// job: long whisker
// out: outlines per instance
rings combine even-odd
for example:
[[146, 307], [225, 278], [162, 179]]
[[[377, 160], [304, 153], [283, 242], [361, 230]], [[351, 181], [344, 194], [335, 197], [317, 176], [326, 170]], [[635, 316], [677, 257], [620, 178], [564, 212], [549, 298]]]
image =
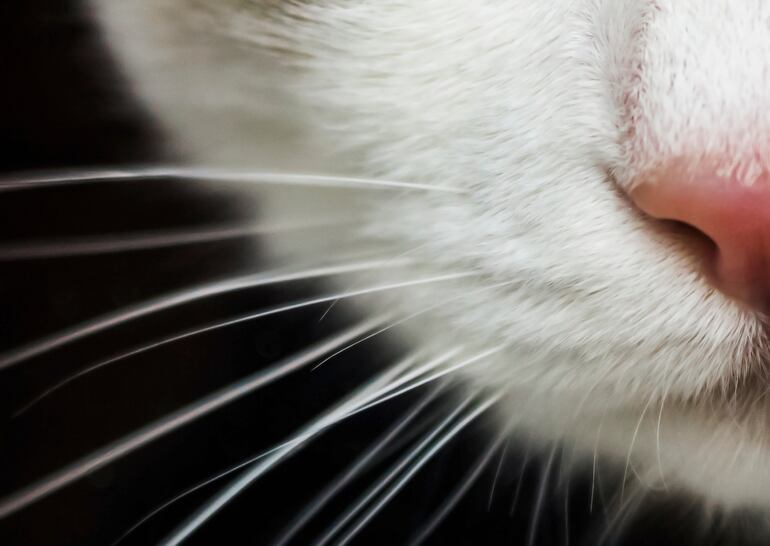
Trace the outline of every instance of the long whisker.
[[30, 242], [10, 245], [0, 245], [0, 261], [8, 261], [46, 259], [90, 255], [98, 255], [165, 248], [230, 240], [239, 238], [349, 224], [349, 220], [345, 221], [321, 219], [320, 220], [278, 224], [240, 224], [216, 228], [172, 230], [155, 233], [141, 233]]
[[[196, 491], [264, 458], [276, 452], [297, 443], [301, 440], [296, 436], [291, 439], [275, 446], [230, 468], [191, 487], [180, 493], [153, 510], [136, 523], [119, 537], [113, 544], [113, 546], [119, 543], [147, 521], [171, 505]], [[406, 368], [410, 367], [417, 358], [417, 355], [411, 355], [403, 360], [386, 373], [387, 378], [398, 375]], [[349, 412], [341, 417], [338, 421], [329, 425], [340, 422], [352, 416], [358, 412]], [[432, 400], [433, 393], [427, 397], [427, 400]], [[433, 392], [438, 395], [440, 388]]]
[[271, 448], [234, 466], [191, 487], [181, 492], [148, 513], [128, 529], [113, 542], [110, 546], [115, 546], [120, 543], [145, 523], [164, 510], [175, 503], [184, 498], [208, 485], [217, 481], [237, 471], [266, 457], [291, 443], [291, 441], [288, 441]]
[[630, 518], [633, 511], [640, 506], [645, 496], [645, 492], [643, 488], [636, 486], [625, 500], [621, 499], [621, 503], [611, 520], [607, 522], [606, 526], [597, 543], [598, 546], [602, 546], [614, 537], [619, 538]]
[[[313, 367], [313, 371], [327, 362], [356, 345], [412, 319], [428, 313], [433, 310], [447, 305], [456, 300], [469, 297], [468, 292], [464, 292], [459, 295], [429, 306], [412, 313], [397, 320], [396, 322], [386, 325], [382, 329], [372, 333], [364, 339], [358, 340], [350, 345], [342, 348], [336, 352], [328, 356]], [[517, 281], [505, 281], [480, 288], [469, 293], [472, 294], [488, 291], [512, 284]], [[322, 317], [323, 318], [339, 300], [334, 300]]]
[[415, 462], [375, 505], [371, 507], [351, 530], [339, 541], [338, 545], [343, 546], [352, 540], [368, 523], [373, 517], [377, 515], [388, 502], [406, 485], [417, 472], [451, 440], [472, 422], [486, 411], [502, 397], [505, 392], [501, 391], [484, 400], [479, 404], [436, 442], [428, 450], [422, 457]]
[[[69, 376], [46, 389], [13, 413], [12, 418], [17, 418], [49, 396], [74, 381], [97, 370], [126, 359], [166, 345], [172, 343], [208, 332], [286, 312], [324, 303], [391, 290], [446, 280], [448, 276], [442, 276], [371, 287], [355, 291], [336, 293], [331, 295], [307, 299], [273, 307], [222, 321], [218, 321], [201, 327], [194, 328], [124, 352], [87, 367]], [[389, 328], [382, 328], [360, 340], [365, 341]]]
[[[437, 372], [420, 379], [402, 388], [388, 394], [362, 407], [358, 411], [365, 411], [386, 401], [406, 393], [421, 386], [434, 381], [449, 374], [466, 367], [502, 350], [504, 346], [501, 345], [469, 358], [457, 364], [444, 368]], [[455, 350], [441, 357], [442, 361], [438, 362], [434, 361], [426, 365], [435, 368], [438, 363], [442, 363], [458, 351]], [[417, 375], [422, 375], [418, 372], [419, 368], [401, 379], [398, 383], [403, 383]]]
[[660, 407], [657, 420], [656, 431], [656, 458], [661, 482], [665, 491], [669, 490], [668, 484], [667, 484], [663, 467], [661, 453], [661, 426], [665, 403], [667, 397], [669, 392], [670, 386], [665, 390], [661, 399]]
[[518, 504], [522, 488], [530, 460], [530, 456], [531, 444], [527, 444], [525, 452], [522, 458], [522, 462], [519, 473], [516, 486], [510, 508], [508, 511], [508, 517], [511, 518], [516, 511]]
[[639, 432], [647, 412], [655, 395], [652, 394], [643, 408], [635, 428], [632, 435], [627, 454], [621, 486], [621, 492], [620, 497], [622, 502], [624, 495], [626, 482], [628, 477], [628, 473], [631, 461], [633, 449]]
[[295, 355], [280, 361], [266, 369], [260, 370], [233, 384], [217, 391], [150, 424], [76, 461], [21, 490], [0, 500], [0, 518], [5, 517], [45, 497], [90, 473], [187, 424], [221, 407], [261, 388], [316, 360], [320, 357], [376, 327], [385, 319], [381, 317], [358, 324]]
[[274, 271], [249, 275], [207, 283], [139, 303], [96, 318], [48, 336], [0, 355], [0, 369], [4, 369], [68, 344], [133, 320], [188, 303], [210, 297], [273, 284], [311, 279], [391, 266], [393, 262], [389, 260], [372, 260], [341, 265], [320, 267], [296, 272]]
[[492, 458], [499, 449], [501, 445], [507, 438], [507, 434], [501, 434], [478, 459], [473, 465], [471, 469], [442, 505], [438, 509], [425, 525], [416, 533], [414, 538], [409, 541], [412, 546], [416, 546], [424, 542], [447, 517], [466, 494], [468, 490], [477, 480], [481, 474], [487, 467]]
[[355, 504], [337, 519], [327, 530], [321, 538], [314, 542], [315, 546], [323, 546], [327, 543], [358, 513], [386, 486], [413, 460], [445, 429], [452, 423], [461, 412], [467, 408], [476, 396], [475, 392], [468, 397], [433, 429], [427, 434], [423, 438], [417, 445], [391, 466], [382, 478], [373, 484], [356, 500]]
[[552, 471], [556, 456], [557, 447], [555, 444], [551, 450], [542, 475], [530, 524], [530, 528], [528, 536], [528, 546], [535, 546], [536, 542], [537, 533], [539, 529], [540, 518], [545, 505], [546, 494], [548, 490]]
[[380, 395], [379, 390], [381, 384], [387, 384], [405, 368], [413, 365], [411, 356], [394, 368], [388, 370], [370, 384], [363, 387], [302, 428], [285, 447], [275, 452], [263, 461], [259, 461], [203, 505], [160, 543], [165, 546], [178, 545], [191, 535], [210, 518], [239, 494], [276, 465], [284, 461], [307, 442], [331, 426], [353, 414], [354, 410]]
[[381, 454], [383, 449], [391, 443], [441, 392], [442, 386], [440, 385], [416, 404], [409, 413], [398, 421], [375, 441], [363, 454], [359, 456], [349, 469], [341, 475], [332, 480], [328, 486], [290, 523], [275, 542], [275, 546], [282, 546], [290, 540], [341, 490], [365, 469], [375, 458]]
[[164, 166], [145, 167], [147, 166], [105, 170], [76, 170], [55, 174], [45, 174], [11, 178], [0, 182], [0, 192], [4, 191], [87, 183], [136, 181], [171, 178], [207, 182], [223, 182], [244, 183], [252, 185], [293, 185], [307, 187], [359, 189], [390, 190], [413, 190], [452, 193], [465, 193], [462, 189], [449, 186], [424, 184], [366, 178], [293, 173], [230, 170], [191, 166], [186, 167]]
[[492, 485], [490, 490], [490, 494], [487, 506], [487, 511], [490, 512], [491, 511], [495, 495], [496, 486], [502, 469], [503, 463], [505, 462], [507, 453], [509, 446], [509, 442], [510, 438], [507, 438], [504, 445], [500, 455], [493, 479]]

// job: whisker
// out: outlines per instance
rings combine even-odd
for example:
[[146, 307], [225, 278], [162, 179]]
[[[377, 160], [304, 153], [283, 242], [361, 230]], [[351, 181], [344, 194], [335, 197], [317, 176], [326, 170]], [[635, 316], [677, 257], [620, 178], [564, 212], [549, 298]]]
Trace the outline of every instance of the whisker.
[[591, 483], [590, 491], [589, 514], [593, 514], [593, 510], [595, 501], [595, 495], [598, 476], [598, 451], [605, 414], [603, 414], [598, 426], [593, 448]]
[[403, 488], [420, 469], [428, 462], [452, 439], [499, 400], [505, 392], [499, 391], [498, 393], [487, 398], [476, 406], [472, 411], [467, 414], [451, 429], [429, 448], [427, 452], [411, 466], [401, 478], [389, 489], [385, 495], [360, 518], [357, 524], [339, 541], [338, 545], [343, 546], [352, 540], [368, 523], [372, 518], [376, 516], [389, 501]]
[[645, 494], [642, 488], [636, 487], [625, 500], [621, 499], [621, 503], [612, 519], [608, 522], [597, 543], [598, 546], [602, 546], [611, 540], [614, 543], [613, 537], [619, 538], [625, 527], [633, 511], [641, 505]]
[[666, 398], [669, 394], [670, 384], [664, 392], [661, 401], [656, 428], [656, 456], [659, 473], [664, 490], [668, 492], [669, 488], [664, 473], [661, 455], [661, 426]]
[[354, 410], [379, 395], [378, 391], [371, 393], [373, 389], [378, 389], [380, 384], [390, 382], [392, 378], [400, 374], [402, 369], [412, 365], [413, 357], [408, 357], [400, 365], [388, 370], [369, 384], [360, 389], [302, 428], [285, 447], [275, 452], [265, 460], [258, 462], [229, 484], [197, 510], [160, 543], [165, 546], [177, 545], [185, 540], [222, 508], [269, 470], [292, 455], [295, 449], [300, 447], [331, 426], [352, 415]]
[[530, 456], [531, 444], [528, 443], [524, 454], [522, 458], [522, 461], [516, 486], [511, 504], [508, 513], [510, 519], [516, 511], [526, 473], [530, 460]]
[[329, 542], [347, 523], [354, 516], [369, 503], [371, 499], [387, 485], [414, 459], [466, 408], [467, 408], [476, 396], [476, 392], [468, 397], [432, 430], [424, 436], [422, 440], [412, 449], [390, 467], [383, 477], [373, 484], [357, 499], [355, 504], [337, 519], [327, 530], [321, 538], [314, 542], [315, 546], [322, 546]]
[[448, 516], [460, 501], [466, 494], [468, 490], [478, 479], [481, 474], [487, 467], [492, 458], [507, 438], [507, 434], [501, 434], [477, 460], [473, 465], [471, 469], [442, 505], [436, 511], [425, 525], [416, 533], [414, 538], [409, 540], [409, 544], [413, 546], [417, 546], [425, 541]]
[[539, 527], [540, 518], [545, 504], [546, 495], [550, 481], [551, 473], [555, 460], [557, 448], [555, 444], [551, 450], [542, 475], [541, 482], [539, 487], [531, 521], [527, 544], [530, 546], [535, 546], [536, 542], [536, 538]]
[[364, 470], [382, 451], [399, 434], [442, 392], [442, 385], [440, 385], [416, 404], [409, 413], [398, 421], [375, 441], [363, 454], [359, 456], [349, 469], [341, 475], [332, 480], [329, 485], [319, 494], [315, 498], [310, 505], [301, 512], [286, 528], [275, 542], [275, 546], [282, 546], [290, 540], [342, 489]]
[[[225, 477], [270, 455], [289, 446], [298, 442], [299, 438], [296, 436], [289, 440], [281, 443], [246, 460], [241, 462], [236, 465], [185, 490], [164, 503], [146, 515], [120, 536], [113, 544], [113, 546], [119, 543], [147, 521], [171, 505], [198, 490]], [[416, 359], [416, 355], [406, 358], [396, 365], [387, 373], [387, 377], [398, 374], [405, 368], [411, 366]], [[337, 422], [329, 424], [330, 426], [350, 417], [356, 413], [350, 412], [341, 417]], [[438, 394], [440, 389], [436, 389], [435, 394]]]
[[[358, 411], [365, 411], [374, 406], [401, 395], [428, 383], [434, 381], [451, 373], [475, 363], [503, 349], [504, 346], [499, 346], [467, 359], [457, 364], [448, 367], [426, 377], [418, 380], [400, 389], [386, 395], [362, 407]], [[433, 361], [425, 366], [434, 368], [448, 359], [459, 351], [455, 350]], [[416, 375], [421, 375], [422, 371], [415, 370], [397, 382], [402, 384]]]
[[509, 445], [509, 437], [505, 442], [497, 465], [492, 484], [490, 491], [490, 494], [487, 507], [487, 511], [490, 512], [493, 504], [495, 493], [496, 487], [504, 461], [505, 461]]
[[148, 513], [128, 529], [113, 542], [110, 546], [116, 546], [124, 540], [145, 523], [164, 510], [175, 503], [206, 486], [219, 480], [245, 467], [258, 461], [291, 443], [291, 441], [288, 441], [271, 448], [232, 467], [193, 486], [188, 488], [170, 499]]
[[[382, 333], [412, 319], [425, 314], [440, 307], [445, 306], [456, 300], [468, 297], [468, 293], [464, 292], [459, 295], [426, 307], [410, 314], [402, 318], [391, 324], [384, 326], [382, 329], [372, 333], [366, 338], [357, 341], [348, 346], [343, 348], [327, 357], [313, 367], [312, 369], [315, 370], [330, 360], [353, 347], [357, 344]], [[492, 290], [504, 286], [509, 285], [516, 281], [505, 281], [480, 288], [471, 292], [473, 294]], [[338, 301], [336, 299], [323, 315], [325, 316]]]
[[266, 369], [258, 371], [191, 404], [169, 414], [110, 444], [76, 461], [30, 485], [0, 500], [0, 518], [5, 517], [45, 497], [90, 473], [187, 424], [221, 407], [261, 388], [297, 370], [382, 323], [383, 318], [376, 318], [351, 327], [340, 333], [320, 342], [297, 354], [280, 361]]
[[[372, 287], [355, 291], [337, 293], [332, 295], [302, 300], [282, 305], [199, 327], [129, 350], [87, 367], [69, 376], [48, 388], [21, 407], [12, 414], [12, 418], [17, 418], [54, 393], [74, 381], [100, 369], [123, 360], [178, 341], [212, 331], [258, 319], [331, 301], [337, 301], [370, 294], [428, 283], [446, 280], [448, 276], [441, 276]], [[392, 326], [379, 329], [373, 333], [366, 336], [359, 341], [363, 342], [387, 330]], [[359, 343], [345, 346], [345, 350]], [[318, 364], [311, 369], [316, 370]], [[327, 357], [323, 362], [329, 361]], [[337, 351], [334, 355], [341, 353]]]
[[188, 303], [210, 297], [273, 284], [318, 278], [386, 267], [394, 262], [387, 260], [373, 260], [341, 265], [319, 267], [297, 272], [272, 271], [207, 283], [139, 303], [85, 322], [50, 335], [0, 355], [0, 369], [4, 369], [68, 344], [133, 320]]
[[171, 230], [155, 233], [140, 233], [69, 239], [38, 241], [8, 245], [0, 245], [0, 261], [9, 261], [47, 259], [78, 256], [111, 254], [173, 247], [230, 240], [239, 238], [349, 224], [351, 221], [323, 220], [268, 225], [256, 224], [251, 223], [204, 229]]
[[564, 517], [564, 546], [570, 546], [570, 495], [571, 475], [568, 470], [566, 481], [564, 487], [564, 503], [563, 507]]
[[621, 492], [620, 497], [622, 502], [624, 495], [626, 482], [628, 477], [628, 472], [631, 461], [633, 448], [645, 416], [650, 406], [655, 395], [653, 393], [649, 398], [642, 411], [633, 433], [629, 446], [627, 454], [621, 486]]
[[386, 190], [413, 190], [452, 193], [466, 193], [462, 189], [450, 186], [425, 184], [357, 177], [292, 173], [233, 170], [191, 166], [144, 166], [107, 170], [93, 169], [75, 170], [53, 174], [46, 174], [19, 176], [0, 181], [0, 192], [5, 191], [78, 184], [105, 182], [140, 181], [156, 179], [182, 179], [195, 181], [245, 183], [253, 185], [291, 185], [307, 187]]

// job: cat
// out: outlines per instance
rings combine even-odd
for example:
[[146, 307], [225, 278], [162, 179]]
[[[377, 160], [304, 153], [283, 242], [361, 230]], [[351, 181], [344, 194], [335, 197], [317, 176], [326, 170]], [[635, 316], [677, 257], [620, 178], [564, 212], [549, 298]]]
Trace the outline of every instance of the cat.
[[[585, 0], [459, 2], [455, 0], [390, 1], [214, 2], [199, 0], [100, 1], [91, 3], [107, 40], [135, 91], [159, 121], [188, 167], [149, 170], [144, 176], [191, 176], [217, 183], [248, 185], [267, 224], [307, 222], [325, 228], [274, 232], [261, 238], [271, 265], [328, 277], [325, 303], [368, 318], [331, 352], [332, 356], [365, 333], [387, 330], [392, 344], [415, 351], [401, 371], [413, 379], [460, 379], [456, 405], [469, 420], [491, 412], [496, 425], [492, 438], [525, 433], [528, 448], [550, 462], [558, 445], [566, 473], [595, 469], [597, 458], [613, 461], [621, 475], [621, 500], [635, 505], [649, 495], [695, 498], [705, 511], [754, 511], [762, 521], [770, 505], [768, 432], [763, 222], [767, 166], [765, 149], [770, 7], [761, 2]], [[167, 542], [185, 541], [225, 502], [269, 469], [260, 467], [201, 507]], [[319, 417], [304, 433], [312, 435], [351, 409], [345, 405]], [[758, 220], [736, 235], [731, 227], [747, 217]], [[714, 221], [715, 210], [727, 210], [726, 220]], [[6, 365], [25, 356], [23, 351], [4, 359]]]

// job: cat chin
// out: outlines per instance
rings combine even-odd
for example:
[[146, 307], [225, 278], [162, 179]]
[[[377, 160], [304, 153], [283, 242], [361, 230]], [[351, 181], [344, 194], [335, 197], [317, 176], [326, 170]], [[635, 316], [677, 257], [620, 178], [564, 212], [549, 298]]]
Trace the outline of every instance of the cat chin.
[[[749, 513], [770, 525], [770, 401], [755, 385], [763, 384], [755, 377], [748, 377], [732, 391], [703, 392], [686, 401], [673, 391], [648, 390], [644, 386], [606, 382], [607, 376], [579, 372], [586, 363], [565, 360], [559, 363], [557, 354], [541, 354], [539, 362], [533, 359], [533, 353], [509, 347], [496, 351], [487, 345], [474, 347], [473, 338], [450, 328], [442, 318], [428, 315], [400, 324], [381, 336], [389, 336], [391, 342], [416, 349], [414, 353], [422, 356], [417, 365], [449, 356], [438, 370], [454, 369], [444, 377], [454, 379], [460, 391], [504, 392], [504, 402], [498, 406], [496, 417], [497, 426], [490, 434], [510, 433], [525, 440], [526, 449], [541, 453], [544, 461], [554, 447], [562, 451], [562, 465], [582, 475], [603, 474], [609, 483], [622, 483], [628, 497], [612, 499], [611, 509], [621, 509], [624, 502], [642, 502], [646, 499], [683, 498], [701, 506], [705, 513]], [[353, 300], [339, 305], [354, 314], [371, 313], [373, 302]], [[425, 345], [426, 331], [433, 332], [431, 345]], [[516, 366], [522, 362], [529, 362], [530, 366]], [[394, 308], [380, 303], [381, 308]]]
[[583, 395], [562, 392], [533, 396], [530, 389], [518, 389], [507, 397], [507, 403], [500, 406], [498, 419], [526, 437], [544, 453], [556, 446], [564, 451], [566, 468], [585, 476], [605, 475], [604, 484], [621, 484], [625, 499], [615, 498], [611, 509], [620, 509], [624, 501], [663, 498], [667, 496], [682, 496], [698, 502], [706, 512], [751, 512], [770, 524], [770, 468], [767, 463], [770, 458], [770, 421], [758, 415], [770, 415], [767, 402], [749, 412], [719, 410], [701, 403], [698, 407], [668, 399], [630, 406], [613, 406], [612, 400], [596, 393], [589, 400]]

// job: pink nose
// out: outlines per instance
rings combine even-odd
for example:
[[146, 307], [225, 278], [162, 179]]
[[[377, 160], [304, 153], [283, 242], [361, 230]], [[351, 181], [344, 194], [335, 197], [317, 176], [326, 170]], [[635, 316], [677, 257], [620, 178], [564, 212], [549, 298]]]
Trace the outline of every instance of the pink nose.
[[693, 227], [713, 241], [714, 245], [704, 258], [706, 273], [716, 287], [726, 294], [762, 311], [767, 311], [770, 304], [770, 177], [767, 172], [749, 179], [745, 176], [741, 179], [734, 175], [719, 175], [717, 169], [687, 168], [682, 165], [674, 165], [656, 173], [631, 190], [631, 197], [644, 212], [656, 218], [680, 221]]

